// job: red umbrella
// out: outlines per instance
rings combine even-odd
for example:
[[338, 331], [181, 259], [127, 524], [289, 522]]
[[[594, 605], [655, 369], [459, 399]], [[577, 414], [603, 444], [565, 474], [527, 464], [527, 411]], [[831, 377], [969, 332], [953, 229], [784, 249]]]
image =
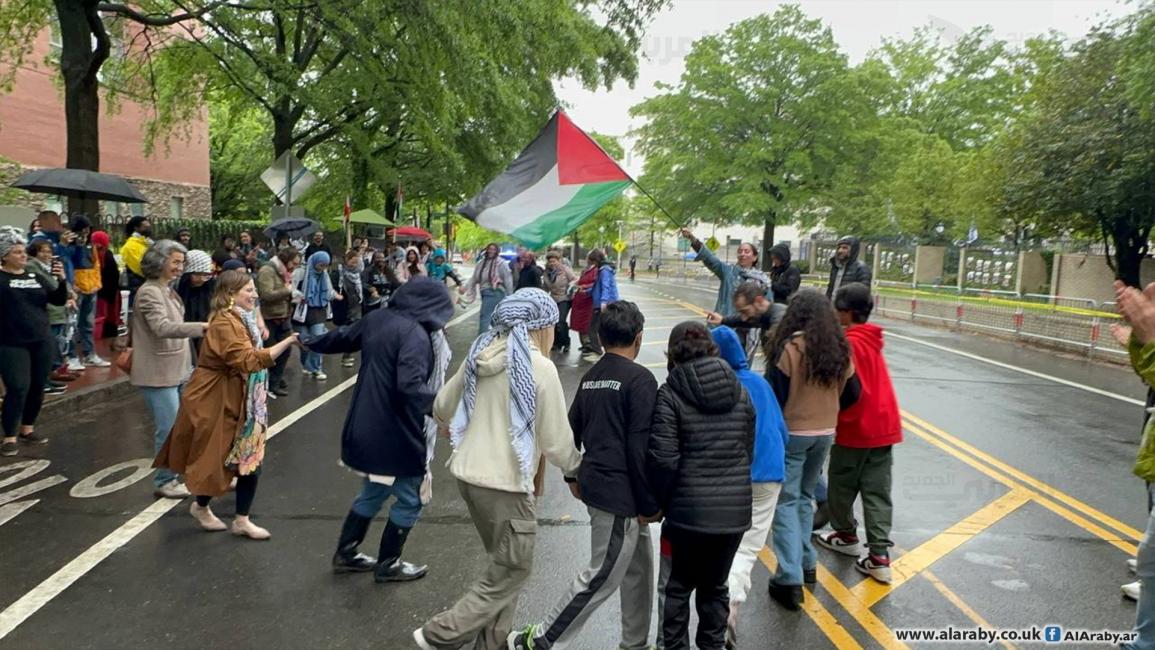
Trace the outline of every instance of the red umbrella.
[[397, 241], [421, 241], [432, 240], [433, 236], [427, 231], [421, 228], [409, 226], [396, 228], [389, 231], [389, 235]]

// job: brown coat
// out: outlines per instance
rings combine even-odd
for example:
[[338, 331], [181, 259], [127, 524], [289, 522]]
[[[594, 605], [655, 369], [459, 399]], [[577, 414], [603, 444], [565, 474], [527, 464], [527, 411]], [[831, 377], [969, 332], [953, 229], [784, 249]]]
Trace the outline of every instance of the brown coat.
[[227, 492], [234, 474], [224, 466], [236, 436], [245, 422], [247, 379], [248, 374], [273, 366], [274, 360], [268, 350], [257, 350], [253, 345], [247, 328], [238, 314], [229, 309], [212, 317], [200, 349], [197, 367], [183, 390], [180, 408], [172, 431], [154, 463], [158, 467], [167, 467], [180, 474], [191, 493], [198, 496], [221, 496]]

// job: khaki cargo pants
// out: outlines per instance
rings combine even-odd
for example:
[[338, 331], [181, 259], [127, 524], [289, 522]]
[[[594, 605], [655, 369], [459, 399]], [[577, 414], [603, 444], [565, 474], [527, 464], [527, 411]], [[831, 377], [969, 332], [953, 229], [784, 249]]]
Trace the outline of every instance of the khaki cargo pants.
[[496, 650], [506, 648], [520, 591], [532, 570], [537, 528], [534, 497], [527, 494], [498, 491], [458, 481], [458, 486], [489, 557], [490, 562], [484, 573], [450, 609], [437, 615], [423, 626], [424, 638], [435, 647], [453, 649], [465, 647], [475, 650]]

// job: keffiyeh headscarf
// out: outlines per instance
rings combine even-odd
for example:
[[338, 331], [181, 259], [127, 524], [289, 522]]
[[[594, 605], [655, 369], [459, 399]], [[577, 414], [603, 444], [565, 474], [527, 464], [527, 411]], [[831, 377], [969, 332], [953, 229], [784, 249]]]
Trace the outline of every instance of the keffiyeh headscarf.
[[531, 490], [536, 460], [534, 456], [535, 443], [536, 393], [530, 353], [529, 331], [553, 327], [560, 320], [557, 304], [546, 292], [539, 289], [524, 289], [504, 299], [496, 306], [491, 321], [491, 328], [474, 341], [466, 358], [463, 394], [450, 427], [451, 443], [455, 450], [459, 447], [465, 430], [474, 411], [477, 393], [477, 358], [493, 341], [502, 336], [508, 336], [506, 369], [510, 386], [510, 426], [511, 443], [517, 457], [523, 480]]

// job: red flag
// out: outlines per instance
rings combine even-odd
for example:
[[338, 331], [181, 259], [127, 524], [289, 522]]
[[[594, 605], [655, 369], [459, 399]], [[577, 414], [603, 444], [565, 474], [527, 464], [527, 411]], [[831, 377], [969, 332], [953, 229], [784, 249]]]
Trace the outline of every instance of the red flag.
[[344, 205], [343, 216], [343, 220], [346, 227], [348, 227], [350, 221], [351, 211], [351, 201], [349, 196], [347, 195]]

